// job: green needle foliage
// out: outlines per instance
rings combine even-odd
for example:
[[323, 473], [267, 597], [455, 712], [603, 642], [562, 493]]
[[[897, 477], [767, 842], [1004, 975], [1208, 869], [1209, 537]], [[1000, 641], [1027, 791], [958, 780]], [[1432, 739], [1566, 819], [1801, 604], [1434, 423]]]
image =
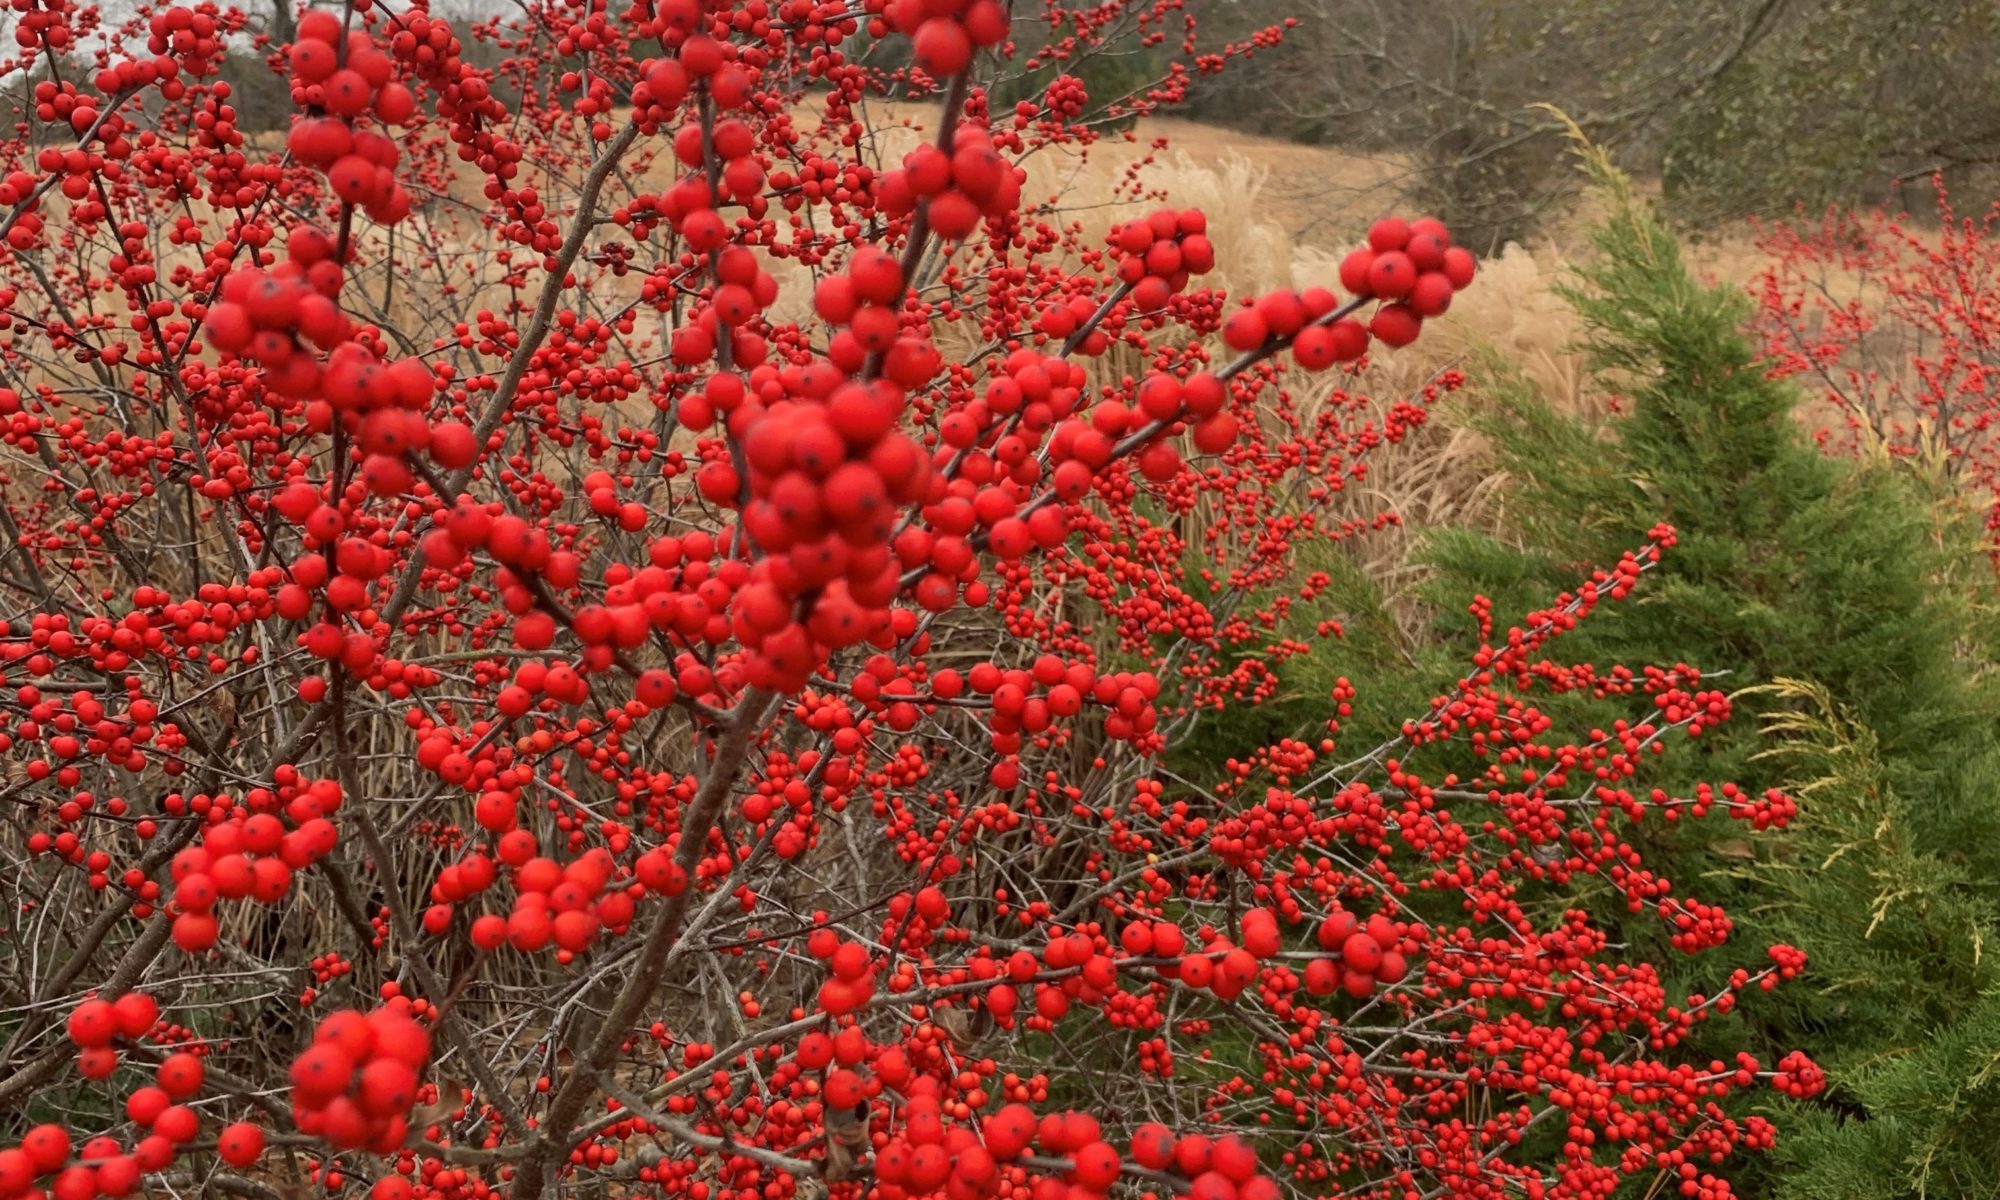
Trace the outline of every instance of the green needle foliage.
[[[1896, 782], [1899, 765], [1868, 726], [1853, 718], [1823, 685], [1782, 679], [1764, 693], [1786, 705], [1767, 714], [1768, 760], [1782, 767], [1803, 809], [1782, 855], [1755, 864], [1743, 874], [1765, 904], [1758, 922], [1789, 930], [1814, 955], [1811, 1002], [1791, 1014], [1785, 1030], [1818, 1052], [1837, 1085], [1826, 1104], [1782, 1116], [1791, 1136], [1781, 1143], [1782, 1195], [1816, 1197], [1989, 1197], [2000, 1193], [2000, 1001], [1991, 942], [1996, 929], [1996, 852], [1991, 811], [2000, 795], [2000, 773], [1991, 746], [1992, 712], [1967, 712], [1986, 726], [1941, 747], [1954, 780], [1931, 790], [1908, 791]], [[1961, 843], [1957, 830], [1981, 840]]]

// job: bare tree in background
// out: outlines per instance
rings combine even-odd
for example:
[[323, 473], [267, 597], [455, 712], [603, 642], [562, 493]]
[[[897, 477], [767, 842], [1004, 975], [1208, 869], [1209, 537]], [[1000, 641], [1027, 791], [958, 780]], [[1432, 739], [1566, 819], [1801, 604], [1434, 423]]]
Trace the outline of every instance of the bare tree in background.
[[264, 26], [274, 43], [282, 44], [294, 41], [296, 37], [296, 17], [291, 0], [270, 0], [269, 16]]
[[1676, 214], [1698, 224], [1809, 203], [1865, 203], [1881, 198], [1895, 181], [1933, 172], [1974, 172], [2000, 162], [2000, 70], [1990, 49], [2000, 37], [2000, 4], [1977, 0], [1444, 0], [1418, 7], [1367, 0], [1251, 0], [1214, 6], [1210, 16], [1241, 34], [1289, 13], [1299, 20], [1261, 70], [1202, 82], [1192, 115], [1263, 133], [1391, 156], [1402, 166], [1394, 184], [1487, 246], [1521, 235], [1575, 182], [1562, 153], [1563, 113], [1638, 171], [1660, 175]]

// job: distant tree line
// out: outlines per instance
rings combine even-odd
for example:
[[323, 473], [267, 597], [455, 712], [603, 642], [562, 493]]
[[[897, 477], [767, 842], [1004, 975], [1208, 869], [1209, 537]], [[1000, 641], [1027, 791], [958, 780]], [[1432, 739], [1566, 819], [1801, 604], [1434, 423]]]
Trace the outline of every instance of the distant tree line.
[[[1271, 137], [1398, 156], [1409, 170], [1394, 181], [1407, 198], [1436, 212], [1471, 242], [1489, 247], [1527, 233], [1577, 182], [1564, 154], [1566, 119], [1615, 153], [1625, 169], [1660, 180], [1667, 213], [1688, 227], [1830, 204], [1865, 206], [1887, 199], [1902, 184], [1941, 172], [1954, 187], [1991, 195], [2000, 177], [2000, 2], [1980, 0], [1433, 0], [1419, 7], [1380, 0], [1187, 0], [1214, 46], [1296, 19], [1279, 44], [1196, 81], [1181, 115]], [[1017, 14], [1018, 58], [987, 73], [999, 104], [1038, 97], [1059, 74], [1082, 78], [1095, 105], [1144, 93], [1165, 53], [1133, 36], [1072, 62], [1048, 56], [1049, 23]], [[296, 16], [286, 0], [264, 0], [250, 13], [256, 39], [233, 49], [223, 70], [245, 131], [278, 129], [291, 111], [288, 91], [268, 56], [291, 38]], [[29, 114], [36, 73], [0, 85], [0, 121], [16, 126]]]
[[1203, 28], [1241, 36], [1290, 14], [1299, 20], [1278, 48], [1260, 52], [1255, 67], [1201, 80], [1188, 115], [1270, 136], [1412, 156], [1409, 188], [1459, 229], [1492, 242], [1519, 235], [1576, 182], [1564, 155], [1564, 122], [1539, 104], [1558, 108], [1631, 170], [1660, 179], [1669, 214], [1690, 226], [1806, 205], [1875, 203], [1900, 183], [1944, 172], [1953, 184], [1991, 191], [2000, 164], [2000, 6], [1989, 0], [1440, 0], [1418, 6], [1375, 0], [1242, 0], [1210, 5]]

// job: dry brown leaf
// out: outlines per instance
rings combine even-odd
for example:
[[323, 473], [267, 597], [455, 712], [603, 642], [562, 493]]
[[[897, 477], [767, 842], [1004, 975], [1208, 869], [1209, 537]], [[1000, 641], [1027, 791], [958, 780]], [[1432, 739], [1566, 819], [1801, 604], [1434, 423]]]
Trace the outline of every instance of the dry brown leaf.
[[826, 1157], [824, 1161], [823, 1178], [829, 1182], [838, 1182], [849, 1176], [855, 1160], [853, 1153], [846, 1147], [835, 1140], [829, 1143]]
[[945, 1034], [954, 1048], [962, 1050], [971, 1042], [970, 1023], [964, 1010], [955, 1008], [942, 1008], [932, 1011], [931, 1022]]
[[852, 1110], [828, 1108], [825, 1117], [829, 1145], [841, 1146], [850, 1150], [859, 1150], [869, 1145], [866, 1121], [861, 1109]]

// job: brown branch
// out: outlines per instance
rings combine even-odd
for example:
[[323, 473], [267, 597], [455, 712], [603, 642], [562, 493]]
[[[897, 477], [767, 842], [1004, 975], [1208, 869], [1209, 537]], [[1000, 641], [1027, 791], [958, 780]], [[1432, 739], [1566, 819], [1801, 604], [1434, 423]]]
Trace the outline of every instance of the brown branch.
[[[598, 1077], [608, 1070], [624, 1043], [631, 1026], [661, 984], [666, 962], [678, 940], [681, 927], [696, 888], [691, 885], [666, 901], [654, 919], [640, 953], [596, 1035], [553, 1100], [542, 1123], [536, 1148], [521, 1162], [511, 1194], [518, 1200], [538, 1200], [545, 1189], [548, 1168], [569, 1151], [568, 1138], [588, 1103]], [[703, 856], [708, 837], [747, 761], [749, 747], [776, 700], [775, 694], [752, 688], [738, 702], [734, 715], [722, 732], [710, 764], [708, 776], [683, 817], [675, 860], [692, 879]]]

